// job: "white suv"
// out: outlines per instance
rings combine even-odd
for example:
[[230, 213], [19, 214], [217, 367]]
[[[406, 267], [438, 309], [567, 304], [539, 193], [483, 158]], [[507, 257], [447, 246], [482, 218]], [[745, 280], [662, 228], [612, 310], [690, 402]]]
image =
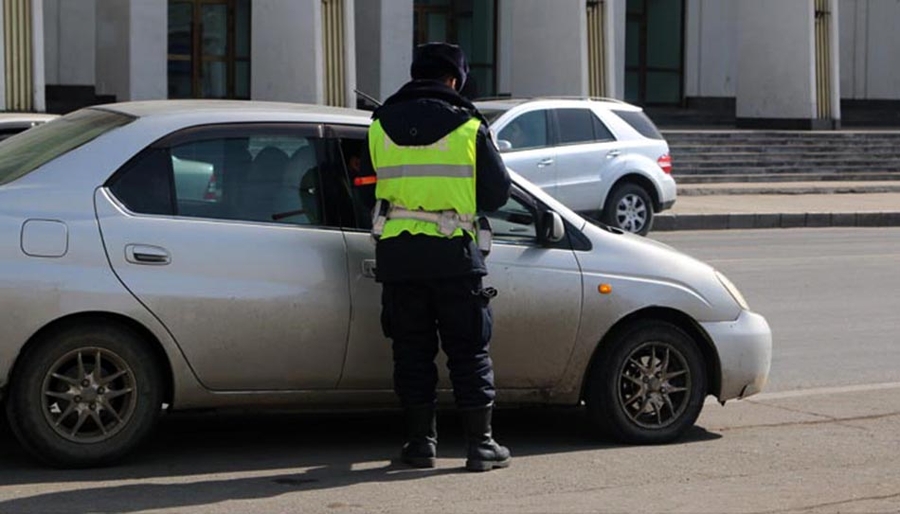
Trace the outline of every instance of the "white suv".
[[506, 165], [545, 190], [573, 210], [596, 217], [606, 224], [626, 231], [644, 235], [651, 229], [654, 213], [670, 208], [676, 199], [676, 185], [671, 175], [671, 161], [668, 144], [641, 108], [617, 100], [581, 98], [538, 98], [534, 99], [507, 99], [480, 101], [476, 105], [490, 122]]

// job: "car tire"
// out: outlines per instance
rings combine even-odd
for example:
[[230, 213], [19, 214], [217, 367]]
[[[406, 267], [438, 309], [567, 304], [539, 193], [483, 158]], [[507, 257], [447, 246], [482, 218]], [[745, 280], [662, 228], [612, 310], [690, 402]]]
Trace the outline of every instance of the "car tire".
[[654, 216], [652, 200], [648, 192], [642, 187], [633, 183], [625, 183], [615, 188], [607, 199], [602, 215], [602, 221], [607, 225], [640, 235], [646, 235], [651, 228]]
[[700, 352], [692, 338], [675, 325], [660, 321], [647, 321], [634, 324], [619, 332], [598, 356], [592, 368], [585, 391], [585, 402], [590, 423], [594, 429], [621, 442], [636, 444], [661, 444], [676, 440], [694, 424], [702, 408], [707, 389], [706, 369]]
[[163, 400], [163, 382], [157, 358], [140, 335], [119, 323], [67, 326], [43, 337], [26, 351], [16, 366], [7, 401], [7, 415], [13, 432], [24, 448], [39, 459], [54, 467], [75, 468], [105, 465], [119, 460], [146, 439], [153, 429], [160, 414]]

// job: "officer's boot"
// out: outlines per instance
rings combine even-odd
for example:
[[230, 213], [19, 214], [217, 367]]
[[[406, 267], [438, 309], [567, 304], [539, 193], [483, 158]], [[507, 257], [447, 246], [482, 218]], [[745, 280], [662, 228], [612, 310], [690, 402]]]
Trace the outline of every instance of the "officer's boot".
[[436, 452], [437, 440], [435, 410], [434, 405], [419, 405], [421, 406], [408, 407], [404, 409], [404, 413], [407, 435], [407, 439], [401, 450], [401, 461], [415, 468], [434, 468], [436, 463]]
[[509, 466], [511, 459], [509, 449], [498, 444], [492, 437], [491, 423], [492, 419], [492, 406], [463, 409], [467, 440], [468, 444], [466, 469], [470, 471], [486, 471], [496, 468], [503, 468]]

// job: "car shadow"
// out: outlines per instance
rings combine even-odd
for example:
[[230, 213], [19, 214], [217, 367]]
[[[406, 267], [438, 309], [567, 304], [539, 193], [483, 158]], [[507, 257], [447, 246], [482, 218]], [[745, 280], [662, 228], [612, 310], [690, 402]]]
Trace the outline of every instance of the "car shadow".
[[[347, 414], [195, 413], [165, 416], [151, 441], [125, 461], [113, 467], [79, 470], [48, 469], [29, 456], [10, 437], [0, 436], [0, 485], [28, 485], [75, 482], [88, 485], [73, 491], [47, 493], [0, 501], [0, 512], [41, 511], [63, 508], [66, 512], [135, 511], [203, 505], [230, 500], [266, 498], [297, 491], [338, 488], [354, 484], [412, 480], [464, 472], [465, 446], [460, 415], [451, 410], [438, 412], [439, 464], [435, 469], [415, 470], [391, 461], [399, 451], [404, 428], [398, 411]], [[591, 435], [580, 409], [528, 408], [496, 411], [493, 429], [499, 441], [509, 447], [515, 456], [545, 455], [590, 450], [605, 450], [624, 446]], [[677, 444], [688, 444], [716, 439], [722, 436], [694, 426]], [[93, 487], [89, 484], [124, 479], [149, 482]], [[208, 480], [208, 475], [236, 474], [253, 472], [255, 476]], [[179, 480], [172, 484], [148, 483], [153, 479]]]

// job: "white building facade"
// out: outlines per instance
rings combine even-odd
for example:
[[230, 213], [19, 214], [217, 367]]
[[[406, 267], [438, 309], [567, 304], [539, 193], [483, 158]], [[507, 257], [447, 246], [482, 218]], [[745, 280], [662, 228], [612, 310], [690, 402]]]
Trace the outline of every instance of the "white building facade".
[[2, 0], [0, 49], [5, 63], [0, 70], [0, 110], [64, 111], [98, 102], [177, 98], [229, 98], [271, 100], [353, 106], [366, 105], [353, 91], [358, 89], [382, 100], [407, 80], [414, 43], [441, 40], [459, 43], [469, 55], [476, 96], [594, 95], [619, 98], [642, 105], [681, 109], [711, 106], [731, 111], [738, 126], [784, 128], [835, 128], [841, 126], [842, 106], [871, 104], [895, 110], [900, 103], [900, 32], [892, 28], [900, 19], [900, 4], [895, 0], [185, 0]]

